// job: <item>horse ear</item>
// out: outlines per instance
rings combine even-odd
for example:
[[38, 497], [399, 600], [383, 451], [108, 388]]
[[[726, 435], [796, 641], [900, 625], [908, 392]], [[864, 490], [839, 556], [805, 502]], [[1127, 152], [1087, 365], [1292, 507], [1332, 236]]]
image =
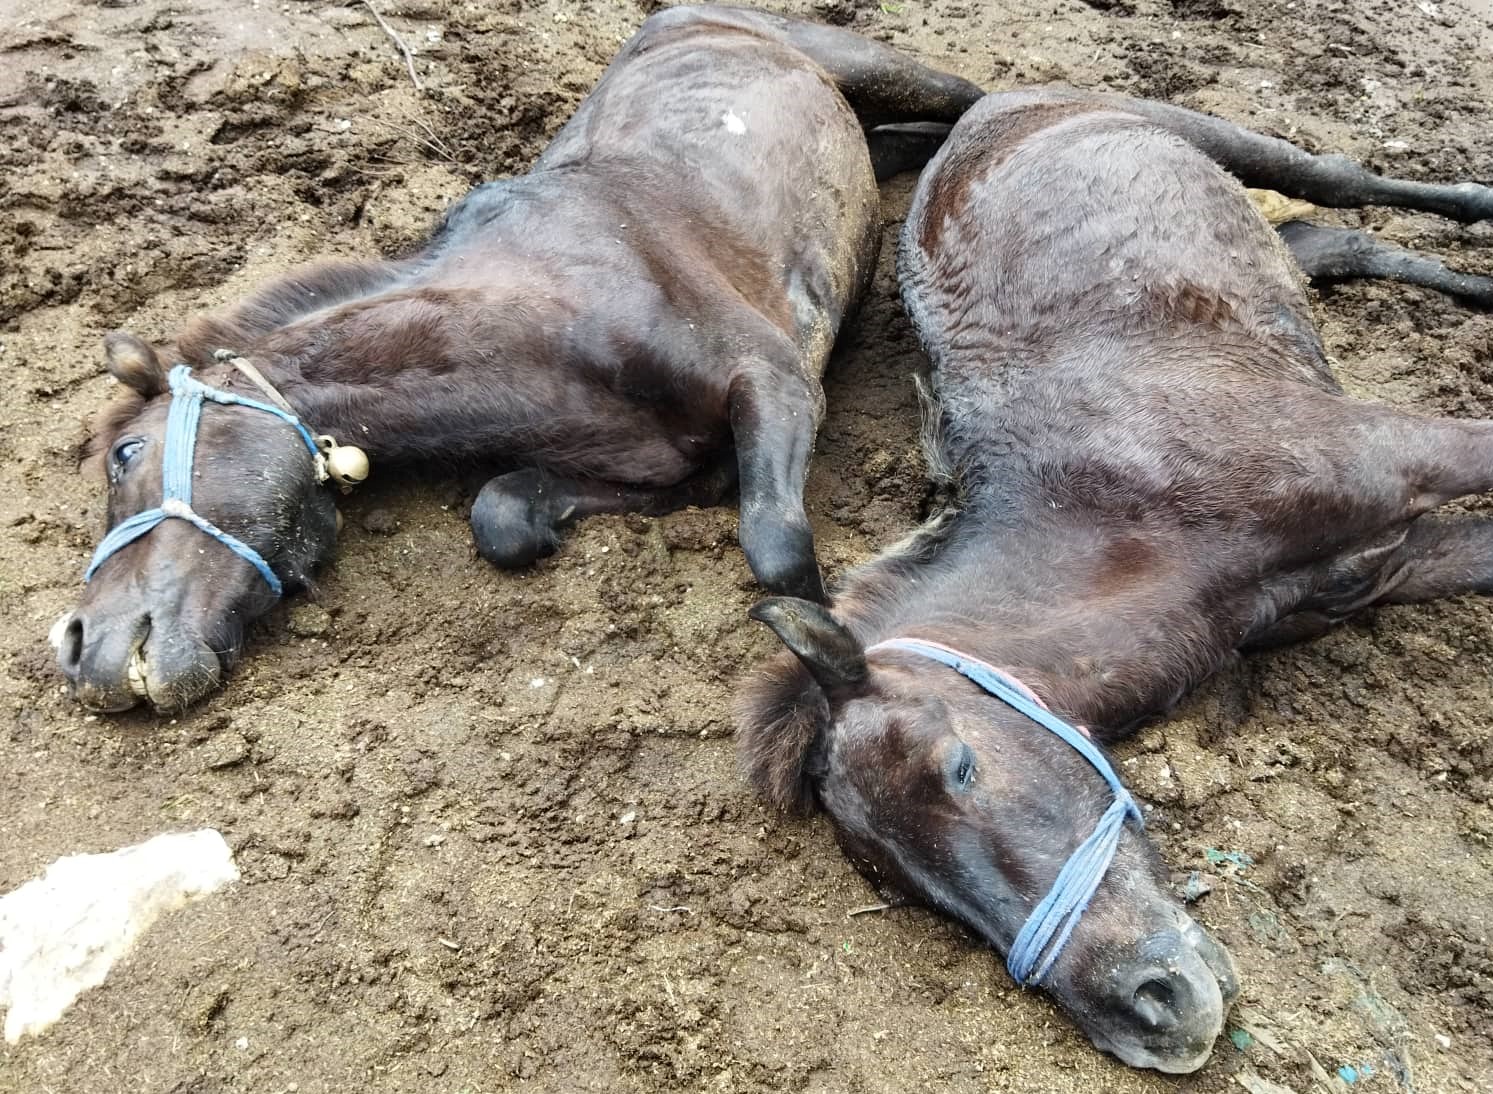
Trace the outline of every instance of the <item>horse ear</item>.
[[167, 371], [150, 345], [127, 332], [115, 331], [105, 336], [106, 366], [108, 373], [147, 399], [167, 391]]
[[788, 597], [772, 597], [760, 601], [749, 610], [750, 617], [769, 626], [810, 673], [831, 702], [849, 698], [863, 691], [869, 675], [863, 644], [824, 607], [810, 601]]

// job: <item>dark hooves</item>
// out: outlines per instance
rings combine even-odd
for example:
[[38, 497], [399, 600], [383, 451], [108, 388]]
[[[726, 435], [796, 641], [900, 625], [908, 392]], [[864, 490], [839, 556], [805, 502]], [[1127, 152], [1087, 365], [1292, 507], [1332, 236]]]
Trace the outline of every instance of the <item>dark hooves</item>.
[[1493, 187], [1473, 182], [1464, 182], [1452, 186], [1463, 205], [1462, 213], [1454, 218], [1466, 223], [1473, 223], [1485, 220], [1493, 219]]
[[1462, 304], [1483, 311], [1493, 311], [1493, 277], [1469, 275], [1461, 279], [1451, 292]]
[[812, 530], [805, 524], [801, 526], [790, 524], [777, 525], [751, 536], [748, 527], [742, 527], [743, 549], [750, 567], [759, 584], [775, 595], [795, 597], [823, 605], [828, 601], [816, 559]]
[[521, 568], [554, 553], [561, 541], [552, 516], [552, 492], [547, 477], [535, 470], [523, 470], [496, 477], [484, 486], [474, 504], [470, 519], [478, 552], [488, 561], [502, 568]]

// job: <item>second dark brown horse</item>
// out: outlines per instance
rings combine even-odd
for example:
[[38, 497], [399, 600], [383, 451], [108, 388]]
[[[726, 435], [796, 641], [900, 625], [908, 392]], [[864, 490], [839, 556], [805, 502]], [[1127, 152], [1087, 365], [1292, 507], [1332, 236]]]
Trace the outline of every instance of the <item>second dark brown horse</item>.
[[1316, 156], [1201, 114], [1116, 96], [1052, 90], [993, 94], [966, 114], [922, 177], [904, 230], [898, 265], [906, 304], [935, 368], [929, 459], [955, 501], [921, 531], [848, 577], [830, 609], [779, 597], [753, 609], [790, 648], [744, 694], [738, 733], [752, 781], [779, 804], [823, 807], [851, 859], [880, 887], [956, 916], [1004, 954], [1018, 979], [1051, 992], [1095, 1043], [1134, 1065], [1189, 1072], [1206, 1061], [1238, 984], [1232, 959], [1182, 908], [1124, 790], [1077, 728], [1066, 738], [974, 678], [1020, 680], [1049, 707], [1105, 743], [1125, 737], [1139, 720], [1164, 712], [1238, 651], [1313, 636], [1366, 606], [1493, 590], [1493, 520], [1430, 513], [1455, 497], [1493, 489], [1493, 422], [1430, 418], [1347, 397], [1330, 372], [1299, 272], [1314, 276], [1393, 275], [1493, 306], [1493, 279], [1464, 276], [1355, 232], [1294, 223], [1275, 234], [1230, 175], [1324, 205], [1397, 204], [1471, 221], [1493, 217], [1493, 189], [1377, 178], [1341, 157]]

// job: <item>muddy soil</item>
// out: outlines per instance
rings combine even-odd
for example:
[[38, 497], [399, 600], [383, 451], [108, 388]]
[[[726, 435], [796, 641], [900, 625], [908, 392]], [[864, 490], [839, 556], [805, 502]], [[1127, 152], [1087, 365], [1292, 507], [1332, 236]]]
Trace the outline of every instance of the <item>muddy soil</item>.
[[[1131, 1071], [1091, 1050], [1042, 998], [1013, 990], [997, 959], [958, 928], [919, 910], [848, 916], [875, 898], [837, 853], [824, 823], [774, 816], [738, 782], [727, 714], [735, 678], [772, 646], [743, 616], [754, 595], [727, 510], [592, 520], [531, 574], [499, 575], [473, 554], [464, 518], [471, 487], [452, 469], [380, 478], [347, 504], [345, 541], [315, 595], [287, 602], [256, 631], [249, 657], [222, 692], [181, 718], [86, 716], [63, 697], [43, 635], [71, 599], [102, 520], [100, 487], [77, 470], [84, 418], [108, 398], [99, 336], [120, 325], [160, 341], [190, 313], [229, 301], [292, 264], [320, 256], [388, 253], [412, 245], [441, 208], [478, 180], [524, 170], [648, 10], [645, 3], [416, 0], [381, 8], [414, 52], [423, 94], [366, 6], [317, 3], [7, 0], [0, 4], [0, 704], [0, 892], [70, 851], [113, 849], [165, 830], [217, 826], [234, 847], [244, 883], [172, 917], [47, 1035], [0, 1049], [0, 1091], [760, 1091], [1185, 1091], [1350, 1089], [1436, 1092], [1493, 1089], [1492, 603], [1473, 599], [1377, 613], [1313, 645], [1243, 662], [1119, 753], [1169, 863], [1212, 883], [1195, 910], [1241, 961], [1245, 995], [1209, 1066], [1182, 1081]], [[1166, 98], [1414, 178], [1492, 180], [1493, 34], [1487, 0], [1029, 0], [827, 1], [801, 11], [875, 35], [993, 88], [1052, 79]], [[886, 247], [875, 292], [838, 353], [809, 499], [828, 568], [840, 573], [918, 521], [925, 496], [911, 377], [925, 366], [896, 303]], [[1328, 346], [1355, 393], [1460, 416], [1493, 417], [1493, 320], [1421, 290], [1343, 286], [1319, 302]], [[1331, 216], [1493, 273], [1493, 229], [1376, 210]], [[909, 194], [905, 183], [886, 188], [889, 245]]]

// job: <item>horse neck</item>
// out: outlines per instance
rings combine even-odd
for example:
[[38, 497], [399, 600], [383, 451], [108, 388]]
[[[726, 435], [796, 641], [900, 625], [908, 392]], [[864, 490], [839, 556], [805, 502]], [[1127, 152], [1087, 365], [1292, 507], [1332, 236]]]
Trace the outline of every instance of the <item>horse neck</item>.
[[1113, 738], [1141, 718], [1163, 711], [1218, 667], [1231, 648], [1227, 623], [1202, 609], [1207, 600], [1204, 574], [1191, 572], [1165, 542], [1148, 543], [1133, 531], [1107, 529], [1083, 514], [999, 511], [975, 505], [852, 574], [837, 604], [867, 644], [899, 636], [929, 638], [1011, 671], [1054, 708]]
[[546, 321], [543, 303], [526, 299], [521, 289], [492, 286], [454, 288], [427, 286], [386, 291], [332, 307], [269, 332], [236, 350], [258, 367], [313, 430], [362, 447], [374, 458], [390, 460], [479, 456], [505, 448], [506, 432], [514, 427], [504, 412], [510, 374], [542, 363], [547, 355], [545, 331], [557, 325]]

